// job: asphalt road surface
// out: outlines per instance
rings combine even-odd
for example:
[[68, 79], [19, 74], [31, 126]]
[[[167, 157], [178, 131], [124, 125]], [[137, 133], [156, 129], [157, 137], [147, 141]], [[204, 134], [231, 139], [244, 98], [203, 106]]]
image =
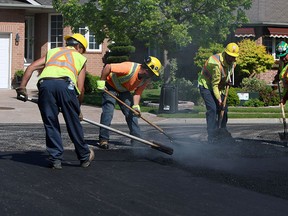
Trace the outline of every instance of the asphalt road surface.
[[[236, 141], [213, 144], [207, 144], [206, 139], [205, 125], [168, 124], [160, 126], [164, 131], [174, 138], [172, 142], [164, 135], [147, 125], [141, 127], [144, 139], [153, 140], [173, 148], [175, 154], [169, 155], [151, 148], [141, 143], [132, 147], [129, 139], [111, 132], [111, 144], [109, 150], [98, 149], [96, 145], [98, 132], [98, 128], [92, 125], [84, 124], [85, 139], [95, 150], [96, 157], [94, 163], [87, 169], [80, 168], [64, 125], [61, 129], [65, 148], [63, 170], [54, 170], [47, 168], [47, 155], [45, 151], [45, 134], [42, 124], [0, 124], [1, 143], [0, 148], [0, 171], [1, 175], [0, 194], [0, 215], [67, 215], [142, 216], [178, 215], [197, 216], [236, 216], [241, 215], [282, 216], [288, 216], [288, 152], [287, 143], [279, 138], [279, 132], [283, 132], [283, 127], [278, 124], [253, 124], [229, 125], [229, 130]], [[112, 127], [128, 133], [126, 125], [115, 125]]]

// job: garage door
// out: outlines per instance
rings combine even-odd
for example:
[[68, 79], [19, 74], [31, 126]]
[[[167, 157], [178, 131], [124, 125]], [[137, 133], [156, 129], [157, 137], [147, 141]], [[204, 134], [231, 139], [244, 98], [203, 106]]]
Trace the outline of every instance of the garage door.
[[10, 88], [10, 51], [9, 53], [10, 48], [9, 44], [10, 40], [10, 35], [8, 34], [1, 34], [0, 32], [0, 88], [3, 89], [3, 88], [6, 89]]

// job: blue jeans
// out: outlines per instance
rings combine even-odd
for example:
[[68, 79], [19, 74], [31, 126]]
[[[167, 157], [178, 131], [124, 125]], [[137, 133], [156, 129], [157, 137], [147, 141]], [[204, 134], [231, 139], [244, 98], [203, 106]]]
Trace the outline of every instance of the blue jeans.
[[88, 146], [84, 141], [84, 135], [83, 131], [82, 126], [79, 119], [80, 107], [78, 99], [75, 91], [73, 88], [72, 90], [68, 89], [69, 82], [68, 80], [52, 79], [46, 80], [40, 80], [38, 83], [39, 94], [38, 105], [44, 125], [46, 133], [46, 147], [50, 157], [49, 157], [51, 161], [57, 161], [62, 160], [63, 150], [64, 152], [62, 143], [60, 126], [58, 118], [59, 113], [61, 108], [62, 114], [64, 118], [69, 136], [73, 143], [75, 147], [75, 151], [79, 160], [84, 161], [89, 158], [90, 152]]
[[[202, 97], [204, 100], [206, 108], [206, 119], [208, 136], [212, 136], [215, 135], [215, 132], [218, 127], [218, 120], [221, 109], [221, 108], [218, 103], [218, 101], [215, 97], [213, 91], [207, 89], [200, 85], [199, 87], [200, 93]], [[228, 114], [227, 116], [228, 109], [227, 104], [224, 109], [224, 113], [220, 128], [226, 128], [227, 123], [228, 119]], [[223, 101], [225, 96], [223, 95], [221, 95], [222, 101]]]
[[[108, 94], [104, 92], [102, 94], [102, 111], [100, 123], [102, 124], [110, 127], [114, 112], [116, 102], [117, 102], [121, 109], [121, 110], [124, 115], [131, 135], [141, 138], [141, 132], [138, 123], [138, 117], [130, 110], [127, 107], [120, 103], [115, 99]], [[119, 98], [122, 101], [126, 104], [131, 107], [133, 106], [133, 97], [131, 93], [129, 91], [125, 92], [121, 92], [119, 93], [114, 90], [111, 86], [107, 85], [106, 86], [108, 91]], [[100, 127], [99, 136], [99, 140], [109, 140], [109, 130]]]

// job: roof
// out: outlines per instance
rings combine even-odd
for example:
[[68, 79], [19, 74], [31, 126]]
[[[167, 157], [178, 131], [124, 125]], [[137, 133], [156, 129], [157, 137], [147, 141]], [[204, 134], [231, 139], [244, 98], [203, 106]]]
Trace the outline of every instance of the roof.
[[268, 25], [288, 26], [288, 1], [286, 0], [252, 0], [252, 7], [248, 10], [246, 12], [247, 17], [248, 15], [249, 21], [250, 19], [249, 24]]
[[[3, 5], [39, 5], [48, 6], [52, 6], [52, 4], [53, 0], [0, 0], [0, 6]], [[82, 3], [86, 3], [89, 1], [87, 0], [81, 0], [79, 1], [82, 5]]]
[[53, 12], [55, 11], [53, 7], [52, 6], [52, 0], [0, 0], [0, 8], [3, 9], [22, 9], [26, 10], [27, 13], [44, 13]]
[[39, 4], [44, 5], [52, 5], [52, 0], [34, 0], [37, 1]]
[[0, 0], [0, 5], [3, 4], [10, 4], [15, 5], [17, 4], [22, 5], [20, 4], [26, 5], [24, 4], [28, 5], [29, 3], [26, 1], [12, 0]]
[[52, 5], [52, 0], [0, 0], [0, 5], [5, 4], [9, 4], [16, 5], [14, 4], [21, 5], [30, 5], [28, 4], [33, 5]]

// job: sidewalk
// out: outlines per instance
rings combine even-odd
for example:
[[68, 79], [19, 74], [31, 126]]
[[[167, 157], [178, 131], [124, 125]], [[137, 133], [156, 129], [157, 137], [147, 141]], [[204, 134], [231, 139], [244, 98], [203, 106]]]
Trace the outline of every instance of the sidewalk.
[[[13, 88], [12, 90], [0, 90], [0, 123], [42, 123], [41, 116], [37, 104], [30, 102], [23, 102], [16, 99], [16, 92]], [[82, 105], [81, 108], [84, 118], [97, 122], [100, 122], [101, 111], [102, 113], [101, 107]], [[115, 110], [113, 119], [112, 124], [126, 123], [124, 116], [120, 110]], [[160, 118], [153, 114], [148, 113], [144, 113], [143, 115], [145, 119], [154, 123], [156, 122], [160, 122], [166, 118]], [[29, 98], [37, 98], [37, 90], [28, 90]], [[59, 118], [61, 123], [65, 122], [60, 113]], [[145, 123], [142, 119], [138, 119], [140, 124]]]
[[[0, 123], [42, 123], [42, 121], [38, 107], [36, 104], [29, 102], [23, 102], [16, 99], [16, 93], [14, 89], [10, 90], [0, 90]], [[149, 121], [159, 125], [164, 124], [206, 124], [206, 120], [203, 118], [167, 118], [157, 117], [156, 115], [148, 113], [142, 113], [143, 117]], [[229, 119], [228, 124], [268, 124], [282, 124], [282, 119], [272, 118], [265, 119], [261, 118], [256, 119]], [[96, 107], [92, 106], [82, 105], [81, 108], [84, 118], [97, 122], [100, 122], [101, 111], [101, 107]], [[125, 123], [125, 119], [124, 116], [120, 110], [115, 110], [113, 119], [112, 124], [116, 124]], [[29, 97], [33, 98], [37, 98], [37, 90], [28, 90]], [[139, 124], [147, 124], [146, 122], [139, 118]], [[60, 122], [64, 123], [62, 116], [63, 115], [59, 115]]]

